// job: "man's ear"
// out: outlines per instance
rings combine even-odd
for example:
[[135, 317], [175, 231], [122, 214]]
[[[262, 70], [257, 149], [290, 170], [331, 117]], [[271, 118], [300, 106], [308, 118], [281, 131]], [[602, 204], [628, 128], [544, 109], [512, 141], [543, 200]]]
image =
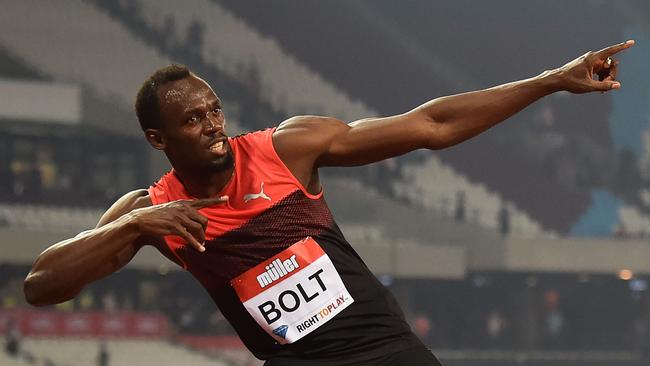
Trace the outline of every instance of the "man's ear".
[[144, 132], [146, 138], [150, 145], [156, 149], [160, 150], [164, 150], [166, 146], [165, 140], [160, 130], [156, 129], [146, 129]]

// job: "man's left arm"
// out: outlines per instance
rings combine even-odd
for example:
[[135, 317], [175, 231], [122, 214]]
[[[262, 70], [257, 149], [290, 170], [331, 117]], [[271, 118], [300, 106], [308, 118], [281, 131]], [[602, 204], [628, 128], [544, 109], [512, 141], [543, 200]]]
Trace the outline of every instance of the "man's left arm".
[[[616, 79], [618, 61], [611, 61], [611, 56], [633, 45], [632, 40], [594, 52], [589, 52], [559, 68], [545, 72], [535, 77], [502, 85], [487, 89], [438, 98], [430, 101], [404, 114], [389, 117], [364, 119], [347, 124], [333, 118], [308, 116], [294, 117], [280, 124], [274, 135], [274, 143], [281, 157], [295, 174], [305, 176], [315, 167], [328, 166], [353, 166], [367, 164], [422, 148], [439, 149], [454, 145], [477, 135], [513, 115], [537, 100], [549, 94], [562, 90], [574, 93], [601, 92], [619, 88], [620, 84]], [[594, 80], [594, 75], [598, 75], [599, 80]]]

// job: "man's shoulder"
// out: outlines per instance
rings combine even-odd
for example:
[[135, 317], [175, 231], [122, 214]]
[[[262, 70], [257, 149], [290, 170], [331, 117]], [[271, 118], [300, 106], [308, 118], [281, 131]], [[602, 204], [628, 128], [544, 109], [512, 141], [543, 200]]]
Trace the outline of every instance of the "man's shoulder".
[[268, 142], [271, 138], [275, 141], [276, 138], [282, 138], [297, 133], [312, 132], [316, 132], [320, 129], [326, 128], [330, 125], [335, 124], [342, 124], [341, 120], [331, 117], [312, 115], [301, 115], [291, 117], [283, 121], [276, 126], [253, 131], [246, 132], [232, 137], [230, 141], [237, 143], [249, 142], [250, 143], [260, 143], [264, 141]]
[[273, 135], [273, 143], [280, 156], [286, 161], [295, 158], [301, 159], [305, 157], [312, 158], [319, 155], [328, 148], [334, 138], [349, 128], [347, 124], [337, 118], [321, 116], [305, 115], [303, 116], [297, 116], [287, 119], [278, 126]]
[[270, 127], [268, 128], [246, 132], [233, 136], [228, 139], [232, 146], [233, 144], [238, 147], [255, 146], [270, 141], [271, 137], [275, 131], [276, 127]]
[[276, 132], [281, 132], [294, 129], [300, 129], [307, 128], [311, 129], [318, 128], [331, 123], [341, 123], [342, 121], [338, 119], [332, 117], [313, 115], [301, 115], [297, 116], [294, 116], [287, 119], [280, 123], [276, 129]]
[[100, 219], [97, 225], [97, 227], [103, 226], [105, 224], [114, 221], [119, 217], [136, 209], [152, 206], [152, 202], [148, 192], [146, 189], [136, 189], [125, 194], [116, 201], [104, 214]]
[[116, 203], [116, 204], [121, 202], [124, 205], [131, 206], [131, 209], [134, 209], [151, 206], [153, 204], [147, 189], [142, 188], [131, 191], [122, 196]]

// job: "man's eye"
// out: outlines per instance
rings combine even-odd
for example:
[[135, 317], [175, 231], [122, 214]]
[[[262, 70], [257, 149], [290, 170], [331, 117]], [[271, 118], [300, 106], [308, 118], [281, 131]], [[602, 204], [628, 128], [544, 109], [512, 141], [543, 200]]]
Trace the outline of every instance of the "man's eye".
[[199, 118], [197, 116], [193, 116], [189, 118], [188, 117], [188, 122], [193, 123], [195, 123], [199, 121]]

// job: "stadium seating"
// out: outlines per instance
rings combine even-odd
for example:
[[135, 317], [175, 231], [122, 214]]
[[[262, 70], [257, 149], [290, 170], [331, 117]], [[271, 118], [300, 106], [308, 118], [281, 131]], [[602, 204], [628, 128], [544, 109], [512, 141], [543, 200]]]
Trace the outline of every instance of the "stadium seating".
[[450, 167], [441, 163], [439, 159], [430, 158], [422, 162], [405, 164], [403, 177], [394, 182], [394, 190], [397, 196], [405, 198], [413, 204], [429, 208], [441, 213], [449, 215], [454, 208], [457, 198], [457, 194], [461, 193], [465, 196], [464, 201], [467, 221], [477, 220], [480, 226], [497, 230], [499, 225], [499, 212], [504, 204], [509, 209], [511, 233], [522, 237], [551, 236], [558, 235], [550, 230], [545, 230], [524, 211], [520, 209], [512, 202], [504, 202], [503, 198], [497, 193], [488, 189], [485, 185], [478, 183], [473, 183]]
[[365, 186], [361, 182], [343, 178], [325, 177], [325, 197], [347, 239], [352, 243], [362, 243], [378, 246], [392, 246], [396, 244], [400, 246], [430, 245], [450, 245], [467, 246], [473, 243], [487, 241], [495, 245], [503, 239], [492, 229], [485, 229], [471, 222], [457, 222], [448, 214], [440, 211], [438, 206], [427, 207], [424, 203], [416, 205], [382, 196], [374, 188]]
[[[200, 22], [210, 36], [206, 37], [203, 52], [204, 59], [214, 60], [215, 65], [224, 71], [235, 75], [237, 71], [235, 65], [248, 63], [252, 59], [259, 67], [263, 86], [269, 86], [271, 103], [279, 107], [284, 106], [286, 97], [286, 106], [288, 114], [299, 114], [308, 112], [332, 115], [347, 120], [380, 114], [361, 103], [350, 100], [344, 92], [325, 80], [289, 54], [283, 51], [281, 45], [271, 38], [262, 36], [243, 21], [218, 4], [207, 0], [193, 0], [192, 4], [178, 4], [170, 1], [168, 6], [160, 6], [160, 1], [140, 0], [143, 17], [155, 28], [162, 28], [166, 18], [173, 17], [178, 29], [185, 29], [194, 21]], [[469, 191], [473, 202], [480, 215], [479, 225], [492, 229], [496, 227], [496, 213], [500, 210], [502, 200], [495, 192], [487, 192], [486, 188], [479, 183], [470, 182], [461, 174], [454, 171], [432, 155], [429, 175], [420, 182], [413, 182], [414, 186], [427, 185], [434, 190], [434, 198], [428, 197], [423, 199], [437, 201], [439, 196], [454, 197], [459, 189]], [[526, 236], [540, 235], [544, 231], [537, 222], [519, 210], [514, 210], [511, 222], [513, 232]], [[439, 175], [444, 175], [449, 181], [448, 185], [429, 184], [437, 180]], [[421, 202], [413, 202], [417, 206], [421, 206]], [[437, 206], [424, 204], [429, 208]], [[273, 99], [280, 96], [282, 100]], [[432, 175], [436, 180], [430, 180]]]
[[[156, 68], [170, 63], [170, 60], [160, 55], [157, 50], [138, 40], [111, 18], [85, 2], [66, 2], [59, 4], [36, 0], [11, 3], [11, 11], [0, 12], [0, 42], [7, 50], [38, 70], [58, 80], [71, 82], [87, 85], [105, 99], [114, 100], [123, 105], [130, 106], [143, 77]], [[114, 121], [116, 130], [138, 132], [137, 126], [131, 121]], [[24, 18], [14, 14], [25, 14]]]
[[104, 210], [98, 209], [92, 209], [72, 207], [63, 207], [40, 205], [6, 204], [0, 202], [0, 221], [5, 223], [12, 227], [27, 228], [31, 230], [64, 231], [70, 230], [75, 231], [85, 230], [89, 228], [95, 227]]
[[[107, 340], [106, 344], [110, 359], [110, 366], [135, 366], [168, 365], [217, 366], [231, 366], [227, 363], [217, 359], [207, 357], [201, 354], [165, 341], [147, 340]], [[58, 366], [85, 366], [97, 364], [97, 358], [99, 351], [99, 344], [98, 340], [80, 339], [43, 339], [29, 338], [24, 340], [23, 348], [30, 351], [39, 359], [49, 359]]]
[[[426, 98], [486, 87], [508, 80], [515, 80], [561, 62], [585, 47], [598, 47], [591, 40], [618, 40], [622, 37], [636, 38], [638, 47], [645, 43], [644, 20], [638, 17], [636, 26], [622, 20], [612, 20], [612, 24], [628, 24], [621, 31], [612, 27], [584, 33], [574, 29], [576, 17], [594, 20], [604, 7], [601, 3], [566, 6], [560, 18], [551, 4], [536, 7], [532, 22], [521, 27], [513, 38], [512, 28], [528, 10], [528, 6], [518, 1], [502, 2], [498, 17], [507, 21], [495, 22], [483, 16], [493, 10], [492, 5], [479, 5], [467, 0], [444, 3], [414, 2], [407, 6], [391, 1], [353, 2], [306, 2], [278, 1], [260, 13], [257, 4], [233, 0], [212, 0], [240, 18], [259, 33], [278, 40], [286, 52], [310, 67], [347, 94], [361, 99], [368, 105], [383, 112], [406, 110]], [[474, 182], [479, 182], [529, 217], [513, 218], [513, 231], [536, 232], [535, 227], [526, 228], [530, 218], [539, 226], [566, 235], [595, 203], [590, 200], [590, 190], [611, 181], [615, 193], [648, 216], [648, 203], [642, 203], [634, 190], [644, 186], [633, 174], [624, 177], [612, 161], [620, 158], [621, 145], [636, 148], [640, 130], [647, 129], [647, 109], [640, 98], [648, 92], [644, 76], [630, 79], [622, 91], [603, 97], [593, 96], [580, 99], [563, 93], [552, 96], [520, 113], [493, 133], [489, 133], [453, 149], [441, 153], [437, 156]], [[620, 55], [630, 75], [642, 75], [648, 49], [635, 47], [635, 51]], [[647, 13], [639, 1], [624, 11], [632, 13]], [[552, 18], [558, 21], [550, 32], [542, 19]], [[586, 233], [593, 233], [600, 229], [597, 223], [588, 223]], [[543, 146], [546, 137], [553, 141], [552, 146]], [[494, 222], [491, 212], [481, 217]], [[623, 135], [634, 141], [619, 142]], [[572, 41], [566, 42], [566, 34], [573, 34]], [[476, 66], [477, 56], [482, 59], [480, 68]], [[457, 17], [466, 19], [459, 24]]]
[[[11, 11], [0, 14], [0, 46], [45, 76], [89, 86], [88, 96], [97, 93], [99, 99], [114, 101], [122, 106], [129, 106], [142, 77], [157, 67], [171, 62], [169, 55], [159, 48], [145, 41], [121, 21], [102, 11], [100, 2], [70, 2], [54, 5], [41, 0], [30, 0], [11, 4]], [[237, 15], [221, 2], [206, 0], [193, 0], [189, 3], [161, 2], [150, 0], [136, 0], [141, 16], [152, 28], [163, 29], [166, 20], [172, 18], [181, 34], [197, 21], [206, 33], [200, 52], [202, 58], [219, 70], [235, 78], [239, 75], [241, 65], [255, 64], [259, 68], [262, 96], [273, 106], [289, 114], [314, 113], [332, 115], [347, 120], [380, 114], [377, 110], [351, 97], [345, 86], [339, 87], [285, 48], [278, 38], [260, 33], [250, 19]], [[577, 211], [568, 213], [567, 207], [557, 207], [555, 222], [547, 210], [539, 211], [546, 195], [514, 194], [501, 190], [502, 179], [498, 182], [475, 173], [467, 175], [466, 166], [454, 162], [455, 170], [438, 155], [430, 155], [424, 164], [409, 161], [404, 176], [392, 184], [397, 197], [405, 199], [415, 206], [451, 212], [457, 192], [465, 193], [467, 217], [483, 228], [498, 229], [498, 215], [502, 207], [509, 208], [511, 233], [525, 237], [565, 233], [572, 222], [566, 216], [574, 219], [588, 202], [568, 192], [563, 192], [559, 203], [566, 202], [565, 206], [575, 206]], [[636, 233], [647, 232], [647, 218], [642, 211], [632, 207], [620, 211], [621, 222], [630, 221], [629, 226]], [[109, 127], [137, 134], [137, 125], [120, 117]], [[21, 22], [11, 15], [28, 13], [30, 22]], [[60, 19], [74, 19], [79, 21], [65, 22]], [[550, 181], [549, 188], [556, 188]]]
[[635, 207], [630, 205], [623, 205], [618, 212], [620, 221], [624, 227], [620, 228], [625, 231], [622, 233], [624, 236], [645, 237], [650, 236], [650, 218]]
[[368, 107], [358, 102], [351, 101], [350, 98], [314, 72], [283, 51], [277, 41], [261, 35], [253, 30], [240, 19], [231, 14], [228, 10], [209, 0], [197, 0], [181, 3], [166, 1], [163, 7], [159, 1], [141, 0], [144, 15], [151, 24], [160, 27], [167, 16], [172, 16], [178, 28], [186, 29], [192, 21], [200, 21], [207, 35], [202, 52], [205, 59], [210, 60], [224, 71], [236, 76], [238, 64], [247, 64], [252, 61], [260, 68], [262, 86], [270, 89], [269, 96], [273, 105], [286, 109], [289, 115], [302, 114], [322, 114], [336, 116], [345, 120], [351, 120], [369, 116], [374, 114]]
[[[616, 364], [622, 366], [641, 366], [647, 363], [637, 352], [615, 351], [514, 351], [497, 350], [491, 351], [442, 349], [434, 352], [445, 365], [456, 366], [530, 365], [535, 366], [585, 366], [589, 365], [604, 366]], [[253, 358], [243, 350], [235, 351], [224, 350], [221, 356], [209, 357], [177, 345], [162, 341], [146, 340], [107, 340], [106, 344], [110, 357], [110, 366], [190, 365], [195, 366], [260, 366], [262, 362]], [[55, 366], [81, 366], [96, 365], [100, 341], [83, 339], [39, 339], [29, 338], [24, 341], [23, 349], [33, 354], [32, 358], [36, 365], [43, 365], [46, 359]], [[35, 364], [22, 357], [13, 358], [0, 351], [0, 366], [32, 366]]]
[[7, 366], [33, 366], [33, 365], [29, 363], [21, 357], [12, 357], [8, 355], [4, 352], [0, 352], [0, 365]]

